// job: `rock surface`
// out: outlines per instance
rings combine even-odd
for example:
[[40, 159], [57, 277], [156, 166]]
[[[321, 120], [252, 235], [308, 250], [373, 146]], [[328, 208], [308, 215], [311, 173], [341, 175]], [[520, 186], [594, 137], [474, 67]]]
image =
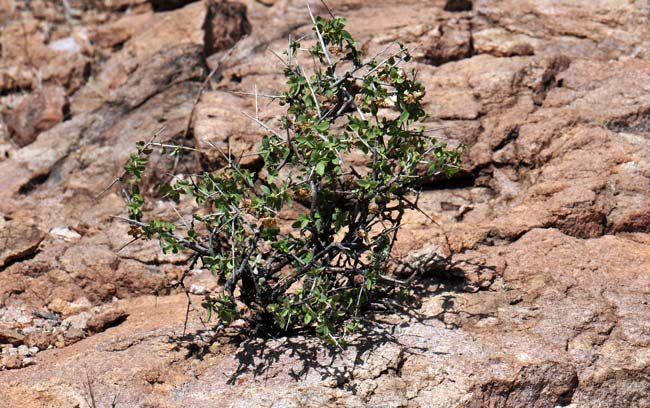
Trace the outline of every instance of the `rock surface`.
[[[162, 256], [155, 243], [129, 242], [126, 226], [111, 218], [125, 207], [117, 187], [100, 194], [118, 176], [136, 141], [149, 139], [153, 134], [199, 148], [201, 154], [178, 161], [188, 172], [223, 165], [223, 157], [212, 145], [244, 157], [247, 167], [260, 167], [255, 152], [262, 130], [240, 113], [256, 113], [255, 90], [268, 96], [282, 92], [282, 64], [267, 49], [285, 50], [288, 34], [310, 34], [309, 17], [302, 1], [170, 1], [122, 0], [51, 2], [0, 2], [0, 111], [0, 349], [0, 407], [85, 406], [90, 386], [99, 406], [109, 406], [117, 394], [117, 406], [204, 407], [220, 406], [327, 407], [650, 407], [650, 5], [645, 1], [477, 0], [327, 1], [332, 11], [347, 18], [350, 31], [370, 55], [398, 40], [413, 48], [418, 77], [427, 87], [428, 127], [442, 127], [437, 136], [451, 144], [468, 144], [461, 174], [452, 180], [428, 182], [419, 204], [436, 222], [419, 213], [409, 213], [394, 254], [426, 266], [439, 256], [451, 260], [449, 267], [424, 273], [414, 288], [419, 303], [408, 312], [368, 316], [369, 322], [343, 353], [336, 353], [310, 338], [241, 341], [229, 336], [211, 342], [193, 309], [184, 334], [186, 296], [165, 289], [180, 276], [187, 254]], [[194, 271], [188, 279], [194, 305], [218, 284], [209, 274]], [[283, 108], [261, 97], [257, 105], [260, 117], [273, 125]], [[164, 177], [173, 161], [155, 155], [153, 177]], [[146, 210], [159, 214], [178, 217], [160, 201]], [[327, 13], [318, 1], [312, 3], [315, 13]]]

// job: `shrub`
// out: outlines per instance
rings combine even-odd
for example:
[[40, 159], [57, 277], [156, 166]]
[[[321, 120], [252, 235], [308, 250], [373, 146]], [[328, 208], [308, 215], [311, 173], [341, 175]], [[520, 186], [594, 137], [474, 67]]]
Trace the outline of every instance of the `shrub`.
[[[242, 318], [255, 333], [302, 331], [314, 332], [324, 339], [339, 344], [342, 334], [353, 331], [359, 324], [361, 314], [380, 289], [383, 294], [390, 293], [399, 281], [384, 274], [405, 211], [417, 208], [418, 188], [424, 178], [434, 174], [451, 174], [458, 168], [459, 154], [434, 138], [420, 124], [426, 116], [421, 104], [425, 91], [413, 70], [408, 73], [399, 66], [411, 58], [408, 50], [401, 45], [392, 53], [385, 52], [364, 61], [342, 18], [323, 19], [313, 17], [313, 46], [305, 50], [300, 41], [290, 40], [285, 63], [286, 91], [277, 99], [287, 109], [276, 129], [251, 116], [268, 134], [261, 140], [259, 152], [264, 170], [256, 174], [240, 166], [238, 160], [222, 152], [227, 165], [215, 171], [194, 175], [177, 175], [173, 182], [158, 187], [168, 199], [180, 204], [185, 196], [192, 198], [192, 224], [185, 227], [159, 219], [144, 220], [142, 207], [145, 200], [140, 187], [152, 148], [160, 147], [178, 153], [184, 148], [156, 142], [140, 142], [124, 169], [129, 181], [128, 218], [134, 238], [158, 239], [164, 252], [190, 251], [190, 268], [205, 268], [220, 277], [223, 287], [221, 294], [206, 296], [203, 303], [208, 315], [217, 314], [219, 327]], [[293, 206], [293, 224], [284, 222], [279, 214]], [[310, 61], [313, 66], [309, 76], [301, 59]]]

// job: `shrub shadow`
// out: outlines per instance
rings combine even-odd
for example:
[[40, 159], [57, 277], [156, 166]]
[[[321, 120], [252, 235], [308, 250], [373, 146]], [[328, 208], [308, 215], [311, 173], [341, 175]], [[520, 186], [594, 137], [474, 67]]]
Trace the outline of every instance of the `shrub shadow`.
[[[395, 333], [397, 329], [415, 323], [429, 325], [434, 320], [442, 321], [450, 329], [458, 329], [460, 325], [449, 322], [449, 316], [462, 314], [464, 318], [475, 317], [468, 313], [456, 310], [456, 294], [465, 293], [466, 280], [462, 275], [462, 270], [448, 268], [436, 272], [434, 276], [428, 275], [413, 282], [412, 290], [414, 295], [410, 298], [397, 300], [387, 296], [375, 304], [362, 320], [362, 326], [342, 350], [317, 338], [298, 333], [279, 338], [268, 337], [262, 338], [251, 338], [244, 328], [230, 328], [215, 336], [214, 331], [202, 330], [169, 339], [176, 344], [176, 350], [186, 349], [186, 358], [196, 358], [202, 360], [210, 351], [210, 345], [216, 340], [232, 348], [237, 364], [236, 369], [228, 376], [227, 383], [233, 385], [244, 375], [267, 378], [273, 375], [273, 369], [285, 366], [287, 374], [296, 382], [307, 378], [308, 374], [315, 372], [321, 380], [336, 381], [336, 387], [351, 387], [349, 380], [355, 368], [363, 364], [369, 355], [387, 344], [393, 344], [401, 348], [407, 354], [445, 354], [426, 349], [402, 344]], [[427, 315], [419, 311], [421, 304], [418, 299], [442, 295], [441, 311], [434, 315]], [[350, 364], [337, 364], [337, 358], [353, 362]], [[387, 321], [387, 317], [393, 322], [397, 320], [397, 324]], [[488, 316], [475, 316], [481, 319]], [[294, 366], [286, 367], [287, 363]]]

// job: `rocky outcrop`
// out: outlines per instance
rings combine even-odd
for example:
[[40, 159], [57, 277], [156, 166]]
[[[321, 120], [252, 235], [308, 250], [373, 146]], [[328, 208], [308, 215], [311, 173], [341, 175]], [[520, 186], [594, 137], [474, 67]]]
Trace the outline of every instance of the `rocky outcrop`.
[[[82, 406], [91, 388], [99, 405], [109, 405], [118, 394], [118, 406], [219, 406], [546, 407], [644, 407], [650, 405], [650, 304], [650, 198], [650, 105], [649, 8], [645, 1], [416, 1], [327, 2], [332, 12], [343, 15], [366, 52], [373, 56], [397, 40], [412, 48], [419, 79], [426, 85], [427, 128], [439, 128], [435, 135], [452, 145], [467, 144], [462, 170], [453, 180], [427, 180], [419, 202], [424, 213], [408, 213], [394, 254], [409, 261], [396, 274], [418, 270], [413, 303], [369, 316], [360, 332], [341, 353], [305, 337], [241, 340], [235, 332], [214, 341], [200, 321], [199, 298], [220, 285], [209, 274], [193, 271], [187, 282], [193, 302], [185, 329], [186, 297], [166, 289], [180, 274], [188, 255], [161, 256], [155, 243], [128, 240], [127, 227], [110, 217], [124, 210], [118, 187], [99, 194], [119, 176], [135, 142], [156, 134], [200, 149], [196, 156], [185, 156], [175, 165], [190, 172], [224, 165], [222, 149], [240, 157], [248, 168], [259, 170], [257, 145], [264, 130], [243, 115], [243, 111], [276, 125], [282, 108], [267, 98], [282, 92], [282, 63], [267, 50], [284, 51], [289, 32], [298, 36], [312, 32], [304, 3], [293, 1], [104, 1], [96, 8], [84, 2], [14, 2], [0, 12], [3, 58], [0, 65], [2, 111], [0, 175], [0, 370], [0, 383], [6, 391], [0, 406]], [[166, 177], [173, 159], [155, 155], [150, 179]], [[152, 201], [146, 210], [173, 219], [179, 217], [162, 201]], [[322, 5], [312, 2], [315, 13], [326, 14]]]

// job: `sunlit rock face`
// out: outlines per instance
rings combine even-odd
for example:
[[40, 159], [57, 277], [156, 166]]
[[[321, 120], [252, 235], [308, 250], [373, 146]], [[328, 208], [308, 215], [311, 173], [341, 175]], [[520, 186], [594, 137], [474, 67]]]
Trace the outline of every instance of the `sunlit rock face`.
[[[332, 12], [347, 19], [349, 29], [367, 55], [375, 55], [397, 40], [413, 50], [413, 65], [426, 88], [427, 128], [439, 128], [433, 135], [453, 146], [466, 144], [462, 171], [451, 180], [428, 179], [419, 200], [423, 213], [407, 213], [394, 255], [426, 268], [415, 282], [416, 305], [368, 316], [368, 323], [343, 352], [335, 352], [314, 339], [299, 337], [243, 341], [232, 335], [213, 342], [200, 336], [201, 294], [218, 290], [220, 283], [205, 271], [193, 270], [185, 284], [195, 293], [184, 336], [186, 295], [166, 289], [182, 273], [188, 254], [162, 255], [156, 242], [129, 242], [128, 227], [111, 217], [122, 212], [125, 204], [117, 186], [97, 196], [118, 177], [135, 143], [161, 131], [161, 139], [180, 141], [201, 151], [180, 159], [176, 168], [189, 173], [218, 168], [225, 161], [212, 144], [241, 157], [245, 166], [257, 171], [262, 163], [255, 153], [264, 130], [241, 114], [257, 112], [262, 120], [277, 126], [283, 108], [264, 96], [283, 92], [283, 64], [270, 50], [282, 55], [289, 38], [312, 33], [304, 0], [176, 1], [117, 0], [49, 2], [0, 1], [0, 301], [0, 407], [84, 406], [90, 385], [98, 406], [109, 406], [117, 394], [117, 406], [212, 407], [216, 406], [485, 407], [650, 407], [650, 159], [650, 6], [647, 1], [476, 0], [384, 1], [344, 0], [326, 2]], [[175, 158], [156, 156], [146, 184], [167, 178]], [[147, 212], [171, 219], [179, 217], [164, 200], [153, 201]], [[328, 13], [320, 1], [312, 1], [312, 11], [325, 17]], [[395, 275], [404, 270], [388, 265]], [[446, 259], [442, 267], [432, 259]]]

